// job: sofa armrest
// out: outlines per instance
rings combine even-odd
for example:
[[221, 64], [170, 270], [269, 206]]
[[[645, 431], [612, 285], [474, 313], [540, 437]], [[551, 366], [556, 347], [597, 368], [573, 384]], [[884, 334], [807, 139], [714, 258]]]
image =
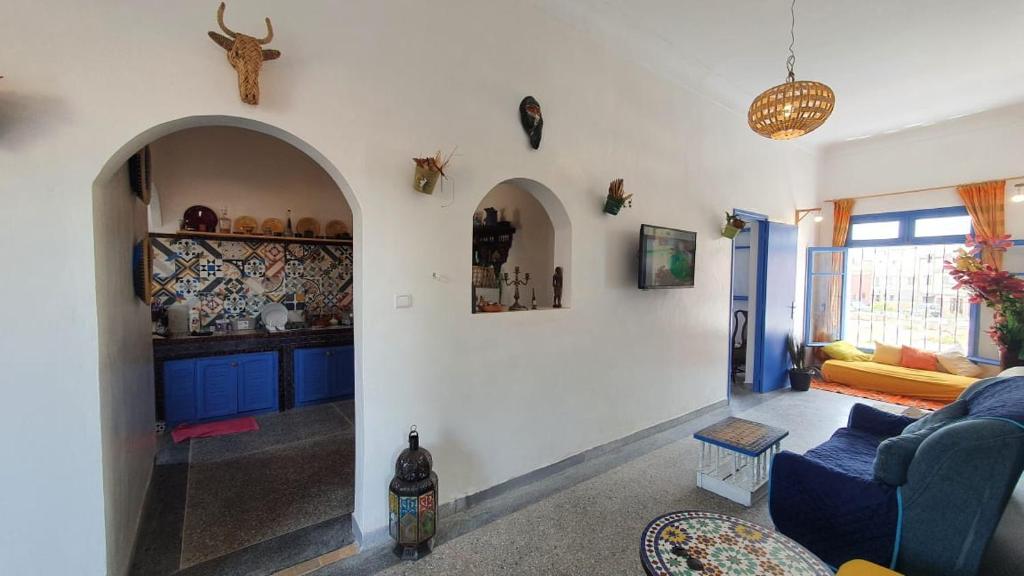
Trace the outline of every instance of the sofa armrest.
[[801, 544], [830, 565], [837, 566], [850, 559], [862, 558], [887, 566], [891, 560], [896, 537], [898, 506], [895, 488], [873, 480], [846, 474], [812, 459], [790, 452], [784, 451], [775, 456], [772, 462], [769, 508], [772, 520], [777, 530]]
[[848, 420], [848, 427], [865, 432], [881, 438], [889, 438], [901, 434], [906, 427], [916, 420], [906, 416], [892, 414], [857, 402], [851, 409]]

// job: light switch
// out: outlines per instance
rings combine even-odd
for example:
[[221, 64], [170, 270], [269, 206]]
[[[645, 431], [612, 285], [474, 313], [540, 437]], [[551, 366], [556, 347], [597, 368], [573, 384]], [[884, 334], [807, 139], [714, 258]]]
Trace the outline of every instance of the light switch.
[[412, 296], [409, 294], [395, 294], [395, 308], [398, 309], [404, 308], [408, 308], [412, 307]]

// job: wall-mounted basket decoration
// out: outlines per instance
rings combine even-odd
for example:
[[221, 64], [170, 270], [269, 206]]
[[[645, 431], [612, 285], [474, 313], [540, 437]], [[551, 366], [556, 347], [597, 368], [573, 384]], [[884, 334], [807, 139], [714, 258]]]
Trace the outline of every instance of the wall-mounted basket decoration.
[[258, 105], [260, 96], [259, 75], [263, 61], [276, 59], [281, 56], [280, 51], [271, 49], [263, 49], [262, 46], [272, 41], [274, 34], [270, 18], [265, 18], [267, 35], [259, 39], [243, 34], [232, 31], [224, 25], [224, 17], [225, 5], [222, 1], [218, 9], [217, 20], [219, 26], [226, 36], [212, 31], [208, 33], [212, 40], [227, 51], [227, 58], [232, 67], [237, 71], [238, 77], [239, 94], [242, 101], [248, 104]]
[[533, 96], [527, 96], [521, 102], [519, 108], [521, 124], [529, 138], [530, 144], [533, 149], [539, 149], [544, 124], [540, 104]]
[[130, 185], [133, 193], [146, 205], [150, 204], [151, 194], [151, 163], [149, 146], [145, 146], [130, 158], [128, 164]]
[[617, 215], [623, 206], [631, 207], [633, 194], [625, 194], [624, 189], [624, 182], [622, 178], [611, 181], [604, 208], [604, 212], [613, 215]]
[[150, 241], [147, 236], [133, 245], [132, 264], [132, 271], [133, 289], [136, 296], [143, 302], [148, 305], [152, 302], [152, 297], [150, 289], [151, 267], [151, 262]]
[[726, 212], [725, 215], [725, 226], [723, 227], [722, 236], [733, 240], [746, 226], [746, 222], [734, 214]]
[[439, 150], [433, 157], [413, 158], [416, 166], [414, 176], [413, 186], [416, 191], [426, 194], [432, 194], [437, 183], [441, 177], [447, 178], [444, 170], [450, 162], [454, 154], [454, 150], [445, 160]]
[[320, 224], [316, 219], [309, 217], [304, 217], [297, 221], [295, 230], [297, 236], [309, 238], [320, 237]]

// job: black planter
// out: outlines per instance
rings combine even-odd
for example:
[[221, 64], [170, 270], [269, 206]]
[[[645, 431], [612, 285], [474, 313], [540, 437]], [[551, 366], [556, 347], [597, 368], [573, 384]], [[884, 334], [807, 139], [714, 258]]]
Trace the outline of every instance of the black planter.
[[797, 391], [805, 391], [809, 390], [812, 378], [813, 372], [804, 370], [791, 369], [789, 372], [789, 378], [792, 390]]

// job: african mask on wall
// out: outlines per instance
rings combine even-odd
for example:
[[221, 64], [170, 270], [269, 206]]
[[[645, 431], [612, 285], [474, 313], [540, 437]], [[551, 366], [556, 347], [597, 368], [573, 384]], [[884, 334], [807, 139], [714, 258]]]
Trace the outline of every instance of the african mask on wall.
[[212, 40], [227, 51], [227, 60], [237, 70], [240, 99], [247, 104], [255, 105], [259, 104], [259, 73], [264, 61], [280, 58], [281, 54], [278, 50], [263, 49], [262, 45], [268, 44], [273, 38], [273, 31], [270, 19], [266, 17], [267, 36], [258, 39], [244, 34], [231, 31], [224, 23], [225, 4], [221, 2], [217, 14], [217, 20], [221, 29], [227, 36], [212, 31], [208, 33]]
[[542, 135], [543, 121], [540, 104], [533, 96], [527, 96], [520, 102], [520, 117], [523, 128], [529, 137], [531, 146], [534, 150], [539, 149]]

